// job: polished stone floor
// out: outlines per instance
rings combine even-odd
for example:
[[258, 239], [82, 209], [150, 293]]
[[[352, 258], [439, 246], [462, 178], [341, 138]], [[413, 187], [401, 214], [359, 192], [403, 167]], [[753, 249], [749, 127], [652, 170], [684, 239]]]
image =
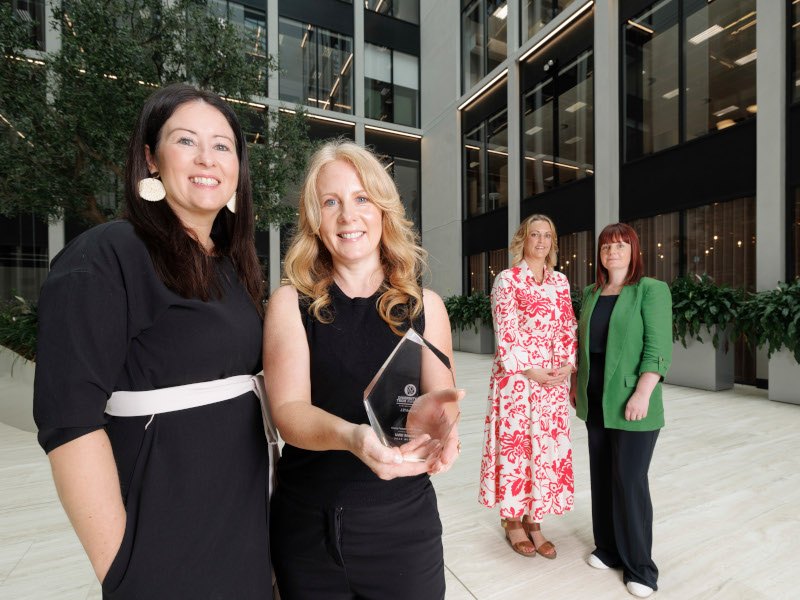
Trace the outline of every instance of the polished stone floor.
[[[746, 387], [714, 393], [666, 385], [667, 427], [661, 432], [650, 474], [655, 513], [653, 554], [661, 572], [657, 599], [787, 599], [799, 597], [800, 507], [800, 406], [770, 402], [765, 392]], [[497, 513], [477, 504], [477, 483], [490, 357], [457, 353], [458, 382], [469, 391], [462, 405], [461, 433], [463, 454], [452, 470], [435, 478], [443, 524], [448, 599], [565, 600], [629, 598], [618, 571], [596, 571], [583, 562], [592, 547], [585, 427], [573, 418], [576, 498], [574, 511], [564, 516], [545, 520], [543, 530], [559, 549], [556, 561], [516, 556], [505, 542]], [[100, 598], [99, 586], [57, 499], [45, 456], [37, 446], [34, 434], [0, 423], [0, 599], [79, 600]], [[13, 401], [5, 393], [0, 402]]]

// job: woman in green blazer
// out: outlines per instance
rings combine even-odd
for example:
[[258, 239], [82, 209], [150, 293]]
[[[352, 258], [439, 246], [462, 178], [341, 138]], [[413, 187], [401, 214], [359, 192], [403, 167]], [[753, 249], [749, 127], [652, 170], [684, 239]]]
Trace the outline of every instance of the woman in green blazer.
[[576, 384], [572, 386], [572, 401], [578, 416], [586, 422], [589, 444], [593, 530], [596, 547], [586, 562], [597, 569], [623, 568], [623, 580], [629, 592], [636, 597], [648, 597], [657, 587], [658, 570], [652, 559], [652, 507], [649, 490], [648, 471], [659, 430], [664, 424], [661, 382], [670, 365], [672, 348], [671, 299], [669, 288], [664, 282], [642, 276], [643, 266], [638, 237], [630, 226], [619, 223], [605, 227], [598, 238], [597, 282], [584, 290], [579, 327], [579, 361]]

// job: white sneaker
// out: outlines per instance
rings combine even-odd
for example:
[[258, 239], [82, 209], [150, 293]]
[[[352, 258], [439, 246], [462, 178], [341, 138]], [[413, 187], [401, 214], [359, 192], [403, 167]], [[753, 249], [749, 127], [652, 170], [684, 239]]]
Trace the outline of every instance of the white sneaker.
[[602, 560], [593, 553], [588, 556], [586, 560], [587, 564], [594, 568], [602, 570], [609, 569], [609, 566], [605, 564]]
[[637, 582], [629, 581], [626, 585], [628, 592], [632, 595], [640, 598], [644, 598], [648, 597], [652, 594], [654, 590], [648, 586]]

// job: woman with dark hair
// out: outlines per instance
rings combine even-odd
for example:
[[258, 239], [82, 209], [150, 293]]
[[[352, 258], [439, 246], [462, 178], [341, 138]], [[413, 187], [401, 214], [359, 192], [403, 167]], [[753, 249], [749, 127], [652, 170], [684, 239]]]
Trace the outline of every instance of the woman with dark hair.
[[216, 95], [176, 83], [150, 95], [139, 116], [127, 154], [124, 219], [97, 226], [75, 239], [55, 258], [39, 299], [40, 320], [34, 407], [40, 443], [49, 456], [59, 497], [103, 587], [104, 598], [134, 599], [211, 598], [272, 598], [267, 514], [269, 459], [255, 374], [261, 369], [262, 277], [253, 242], [253, 212], [245, 141], [235, 113]]
[[572, 385], [571, 400], [579, 418], [586, 421], [589, 444], [593, 531], [596, 549], [587, 558], [588, 564], [599, 569], [622, 568], [624, 581], [630, 594], [647, 598], [657, 587], [658, 570], [651, 557], [653, 516], [648, 481], [648, 470], [660, 428], [664, 426], [661, 382], [670, 365], [672, 348], [671, 293], [664, 282], [643, 276], [643, 263], [637, 234], [629, 225], [618, 223], [605, 227], [598, 238], [597, 282], [584, 290], [579, 329], [579, 363], [576, 385]]

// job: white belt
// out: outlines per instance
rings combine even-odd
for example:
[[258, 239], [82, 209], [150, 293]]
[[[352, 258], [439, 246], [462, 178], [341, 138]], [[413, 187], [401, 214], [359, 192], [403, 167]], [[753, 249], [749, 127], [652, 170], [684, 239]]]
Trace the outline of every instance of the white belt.
[[270, 496], [274, 488], [275, 472], [274, 467], [279, 456], [277, 431], [271, 419], [262, 375], [239, 375], [228, 378], [146, 391], [118, 391], [113, 393], [107, 401], [105, 413], [114, 416], [121, 417], [152, 416], [145, 428], [147, 428], [155, 415], [203, 406], [232, 399], [252, 391], [256, 394], [260, 401], [265, 434], [268, 444], [270, 466], [269, 489]]

